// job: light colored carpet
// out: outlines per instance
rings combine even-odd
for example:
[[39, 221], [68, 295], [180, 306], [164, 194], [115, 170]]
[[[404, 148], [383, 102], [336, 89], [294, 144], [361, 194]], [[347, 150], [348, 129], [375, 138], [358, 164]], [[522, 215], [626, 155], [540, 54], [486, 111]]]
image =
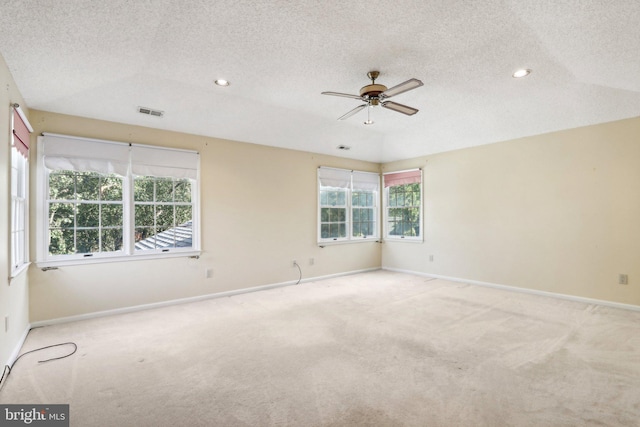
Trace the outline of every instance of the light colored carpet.
[[66, 341], [76, 341], [79, 351], [70, 358], [38, 365], [38, 360], [64, 353], [67, 349], [54, 349], [21, 358], [0, 393], [0, 403], [70, 403], [72, 426], [573, 426], [637, 426], [640, 419], [640, 313], [383, 271], [379, 271], [271, 290], [36, 329], [29, 336], [22, 351]]

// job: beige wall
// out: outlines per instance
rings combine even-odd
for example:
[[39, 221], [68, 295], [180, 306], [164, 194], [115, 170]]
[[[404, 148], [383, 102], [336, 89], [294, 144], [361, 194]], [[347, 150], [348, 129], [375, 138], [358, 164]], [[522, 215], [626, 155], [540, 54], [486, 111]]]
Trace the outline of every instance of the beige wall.
[[[132, 126], [32, 110], [30, 119], [37, 134], [48, 132], [198, 150], [201, 154], [201, 193], [202, 255], [199, 260], [184, 258], [61, 267], [57, 270], [43, 272], [33, 266], [30, 271], [31, 321], [38, 321], [258, 286], [298, 280], [298, 270], [291, 265], [295, 258], [302, 267], [303, 279], [379, 267], [381, 263], [381, 249], [378, 243], [351, 244], [319, 248], [316, 243], [316, 168], [322, 165], [379, 172], [378, 164], [334, 157]], [[214, 269], [213, 279], [205, 279], [206, 268]], [[35, 195], [35, 174], [32, 178], [32, 194]], [[31, 248], [36, 248], [34, 234]], [[310, 265], [309, 258], [314, 258], [314, 264]]]
[[[0, 321], [8, 314], [11, 320], [8, 334], [0, 327], [0, 360], [6, 360], [27, 326], [30, 307], [32, 322], [296, 280], [298, 273], [290, 261], [297, 258], [307, 278], [378, 267], [386, 267], [640, 305], [640, 169], [634, 163], [640, 156], [640, 119], [627, 120], [515, 140], [382, 165], [384, 172], [423, 166], [425, 181], [425, 242], [420, 244], [389, 242], [332, 246], [322, 249], [316, 246], [316, 168], [320, 165], [377, 171], [380, 165], [333, 157], [36, 111], [29, 112], [36, 133], [50, 132], [200, 150], [202, 162], [202, 257], [198, 260], [183, 258], [63, 267], [45, 273], [33, 266], [26, 275], [0, 287]], [[3, 89], [0, 110], [1, 137], [7, 154], [0, 159], [0, 175], [4, 177], [0, 197], [6, 201], [0, 214], [0, 274], [9, 277], [9, 239], [9, 103], [24, 103], [3, 61], [0, 76]], [[629, 274], [629, 286], [617, 285], [618, 273]], [[35, 213], [32, 208], [32, 259], [35, 254]], [[35, 194], [35, 149], [32, 155], [32, 199]], [[205, 279], [205, 269], [214, 269], [214, 278]]]
[[[424, 244], [388, 243], [383, 244], [383, 266], [387, 267], [605, 300], [640, 305], [640, 133], [640, 119], [636, 118], [455, 151], [383, 165], [383, 170], [388, 171], [418, 167], [424, 167], [425, 239]], [[629, 284], [625, 286], [617, 283], [619, 273], [629, 274]], [[434, 262], [429, 262], [429, 255], [434, 255]]]
[[[10, 276], [10, 214], [11, 198], [10, 185], [11, 155], [11, 131], [10, 127], [12, 111], [11, 104], [19, 103], [27, 115], [28, 111], [2, 56], [0, 54], [0, 144], [2, 153], [0, 155], [0, 207], [0, 265], [0, 364], [5, 365], [18, 344], [28, 325], [28, 283], [26, 271], [11, 281], [7, 280]], [[9, 316], [8, 331], [5, 331], [5, 316]]]

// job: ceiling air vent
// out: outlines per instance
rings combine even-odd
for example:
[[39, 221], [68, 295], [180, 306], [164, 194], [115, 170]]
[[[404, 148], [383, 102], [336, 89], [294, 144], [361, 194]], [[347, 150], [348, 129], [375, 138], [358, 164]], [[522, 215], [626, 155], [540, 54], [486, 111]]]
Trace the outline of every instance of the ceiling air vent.
[[142, 107], [138, 107], [138, 112], [142, 114], [151, 115], [149, 116], [163, 117], [164, 115], [164, 111], [151, 109], [152, 108]]

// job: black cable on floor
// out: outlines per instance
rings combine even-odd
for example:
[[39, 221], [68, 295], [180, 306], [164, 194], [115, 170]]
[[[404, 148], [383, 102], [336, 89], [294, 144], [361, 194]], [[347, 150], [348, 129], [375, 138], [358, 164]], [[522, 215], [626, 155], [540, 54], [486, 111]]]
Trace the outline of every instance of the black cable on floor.
[[10, 372], [11, 369], [9, 365], [5, 365], [3, 372], [2, 377], [0, 377], [0, 390], [1, 388], [6, 374], [8, 377], [8, 373], [6, 372]]
[[72, 351], [68, 354], [61, 356], [43, 360], [38, 361], [38, 363], [45, 363], [51, 361], [58, 360], [69, 357], [74, 354], [77, 350], [77, 345], [73, 342], [64, 342], [66, 343], [61, 343], [47, 346], [28, 351], [20, 355], [15, 359], [11, 365], [5, 365], [5, 367], [1, 378], [0, 379], [0, 390], [5, 380], [9, 376], [13, 368], [18, 361], [24, 356], [28, 354], [40, 351], [51, 348], [68, 345], [72, 345], [74, 347]]
[[299, 278], [296, 284], [297, 286], [300, 282], [302, 277], [302, 273], [301, 268], [297, 262], [296, 261], [295, 266], [298, 267], [299, 271]]

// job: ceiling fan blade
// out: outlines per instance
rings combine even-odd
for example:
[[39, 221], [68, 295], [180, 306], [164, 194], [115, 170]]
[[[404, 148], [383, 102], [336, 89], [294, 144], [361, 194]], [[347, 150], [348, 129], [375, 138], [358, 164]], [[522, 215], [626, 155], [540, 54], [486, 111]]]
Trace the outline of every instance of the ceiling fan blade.
[[380, 94], [380, 98], [388, 98], [413, 89], [423, 86], [423, 82], [417, 79], [413, 78], [388, 89]]
[[366, 107], [367, 107], [367, 104], [363, 104], [361, 105], [356, 107], [342, 116], [337, 119], [340, 120], [344, 120], [348, 118], [357, 113]]
[[362, 100], [362, 97], [358, 95], [344, 94], [346, 93], [331, 92], [326, 91], [321, 93], [321, 94], [326, 95], [337, 96], [350, 98], [355, 99]]
[[405, 114], [410, 116], [415, 114], [420, 110], [408, 106], [390, 101], [385, 101], [387, 102], [382, 102], [381, 105], [385, 108]]

